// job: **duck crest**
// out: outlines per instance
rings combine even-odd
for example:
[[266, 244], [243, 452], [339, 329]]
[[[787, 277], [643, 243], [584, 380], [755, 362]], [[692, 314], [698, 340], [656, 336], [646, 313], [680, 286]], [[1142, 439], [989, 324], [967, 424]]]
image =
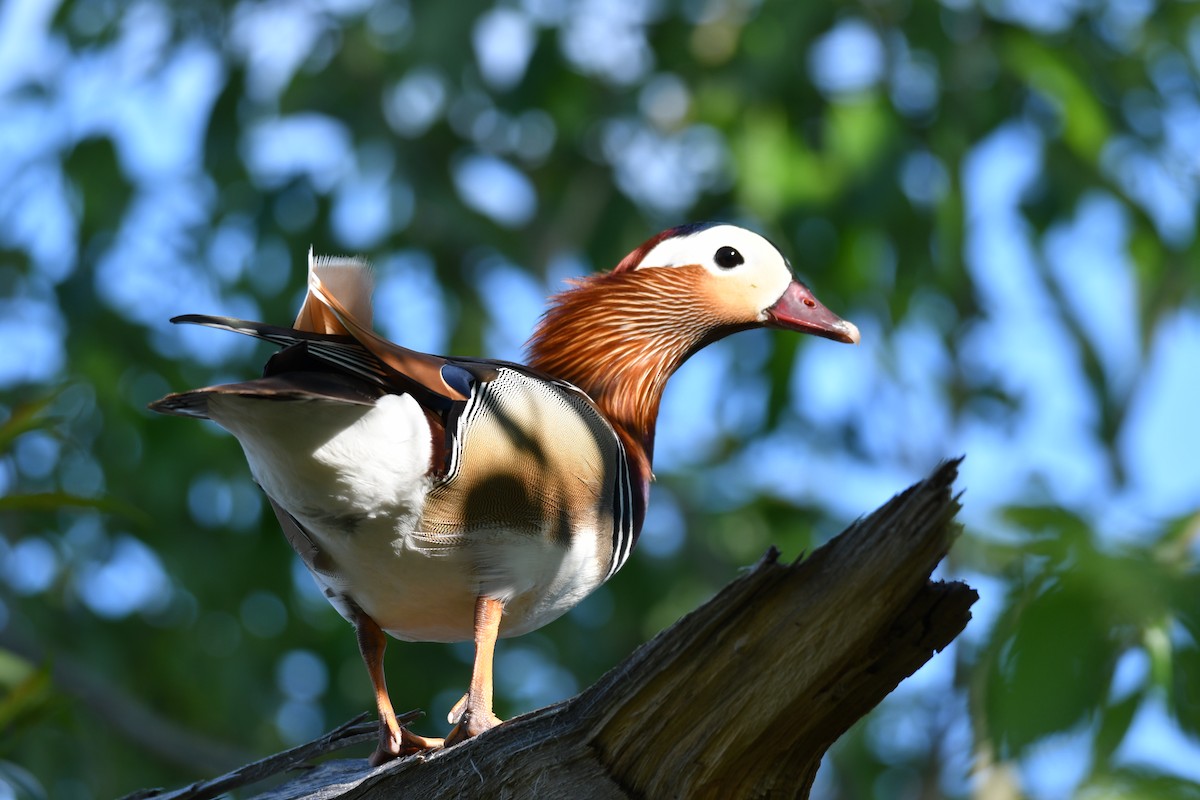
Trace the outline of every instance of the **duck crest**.
[[715, 226], [718, 223], [710, 222], [698, 222], [680, 225], [663, 231], [647, 240], [640, 246], [622, 259], [610, 274], [627, 272], [634, 270], [657, 245], [666, 240], [674, 238], [683, 238]]

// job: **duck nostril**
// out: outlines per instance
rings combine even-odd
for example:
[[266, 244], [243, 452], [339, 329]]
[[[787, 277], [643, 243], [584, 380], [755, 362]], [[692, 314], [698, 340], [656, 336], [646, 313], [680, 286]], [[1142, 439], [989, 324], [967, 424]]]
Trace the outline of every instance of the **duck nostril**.
[[806, 306], [810, 308], [815, 307], [815, 301], [810, 298], [805, 298], [803, 301]]

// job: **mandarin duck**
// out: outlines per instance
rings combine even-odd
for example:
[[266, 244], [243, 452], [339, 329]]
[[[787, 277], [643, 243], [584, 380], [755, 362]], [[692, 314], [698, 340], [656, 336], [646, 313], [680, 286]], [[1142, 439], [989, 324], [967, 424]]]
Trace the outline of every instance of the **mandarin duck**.
[[[423, 354], [387, 341], [371, 331], [372, 272], [358, 259], [310, 258], [307, 296], [292, 328], [214, 316], [188, 315], [172, 319], [256, 336], [283, 348], [267, 361], [262, 378], [168, 395], [149, 406], [162, 413], [211, 419], [236, 437], [285, 534], [334, 608], [354, 626], [380, 716], [379, 742], [371, 763], [459, 742], [499, 724], [492, 707], [492, 665], [496, 640], [535, 630], [565, 613], [621, 569], [636, 544], [647, 507], [656, 417], [667, 379], [691, 354], [732, 332], [759, 327], [783, 328], [855, 344], [859, 330], [820, 305], [773, 244], [751, 231], [725, 224], [696, 224], [669, 229], [643, 243], [609, 272], [586, 277], [553, 298], [528, 344], [528, 364]], [[387, 634], [404, 641], [475, 641], [475, 658], [469, 689], [448, 716], [453, 728], [444, 740], [422, 737], [397, 724], [382, 668]]]

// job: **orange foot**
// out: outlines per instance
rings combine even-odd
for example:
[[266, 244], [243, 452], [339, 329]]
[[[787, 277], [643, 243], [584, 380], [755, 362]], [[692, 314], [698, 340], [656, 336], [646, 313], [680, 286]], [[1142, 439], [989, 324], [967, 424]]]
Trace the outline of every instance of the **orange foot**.
[[463, 710], [458, 716], [456, 723], [444, 740], [444, 746], [448, 747], [478, 735], [502, 723], [501, 719], [489, 711], [473, 714], [469, 708]]
[[394, 759], [417, 753], [441, 749], [444, 745], [444, 740], [437, 738], [428, 738], [420, 736], [399, 725], [394, 716], [380, 720], [379, 741], [378, 746], [369, 759], [370, 766], [378, 766]]
[[449, 747], [486, 731], [504, 722], [489, 709], [478, 704], [473, 710], [470, 704], [470, 691], [453, 706], [447, 716], [447, 721], [454, 726], [444, 741], [444, 746]]

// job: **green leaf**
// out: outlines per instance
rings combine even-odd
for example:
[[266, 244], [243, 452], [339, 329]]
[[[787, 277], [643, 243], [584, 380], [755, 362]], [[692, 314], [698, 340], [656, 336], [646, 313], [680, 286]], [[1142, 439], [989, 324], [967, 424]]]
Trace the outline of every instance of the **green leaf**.
[[1087, 542], [1090, 538], [1090, 526], [1078, 515], [1064, 508], [1046, 505], [1034, 505], [1022, 506], [1014, 505], [1006, 507], [1002, 510], [1003, 518], [1037, 536], [1051, 548], [1050, 552], [1063, 553], [1064, 548], [1080, 543]]
[[47, 418], [47, 410], [58, 397], [60, 392], [56, 391], [36, 399], [19, 405], [12, 409], [11, 415], [0, 426], [0, 453], [8, 452], [16, 438], [30, 431], [48, 427], [54, 422]]
[[880, 156], [891, 140], [889, 117], [881, 98], [874, 94], [864, 94], [848, 102], [840, 102], [832, 105], [826, 118], [826, 139], [829, 144], [829, 157], [849, 174], [857, 176], [867, 173], [877, 163]]
[[1144, 687], [1126, 698], [1103, 709], [1100, 716], [1100, 724], [1093, 743], [1093, 762], [1099, 764], [1108, 763], [1128, 732], [1132, 719], [1145, 698]]
[[1189, 646], [1174, 648], [1172, 662], [1172, 690], [1170, 696], [1170, 706], [1172, 714], [1183, 729], [1194, 736], [1200, 736], [1200, 647]]
[[1191, 780], [1134, 769], [1125, 769], [1100, 774], [1081, 786], [1076, 795], [1079, 800], [1164, 800], [1200, 800], [1200, 786]]
[[1096, 708], [1102, 704], [1109, 687], [1118, 652], [1109, 636], [1106, 619], [1098, 614], [1092, 596], [1074, 583], [1060, 583], [1032, 600], [1018, 615], [1014, 634], [992, 650], [994, 663], [986, 689], [987, 723], [991, 737], [1005, 758], [1020, 756], [1029, 745], [1047, 735], [1068, 730], [1083, 721]]
[[52, 512], [67, 508], [93, 509], [125, 517], [143, 526], [149, 526], [151, 522], [150, 518], [144, 511], [122, 501], [106, 497], [88, 498], [58, 491], [52, 492], [17, 494], [0, 497], [0, 512]]
[[787, 116], [779, 110], [755, 109], [746, 113], [743, 125], [732, 139], [731, 144], [740, 172], [746, 178], [738, 184], [742, 202], [766, 218], [777, 217], [785, 206], [794, 203], [822, 205], [841, 191], [843, 181], [841, 170], [833, 163], [823, 158], [805, 143], [799, 132], [789, 127]]
[[1144, 646], [1150, 657], [1150, 673], [1153, 684], [1168, 691], [1173, 683], [1173, 672], [1172, 647], [1169, 637], [1162, 626], [1152, 626], [1143, 631]]
[[14, 683], [0, 698], [0, 736], [7, 738], [19, 735], [21, 729], [35, 721], [47, 711], [54, 698], [52, 682], [49, 666], [45, 665], [35, 669], [29, 669], [24, 677]]
[[1007, 38], [1002, 52], [1007, 65], [1033, 88], [1056, 102], [1060, 108], [1064, 141], [1082, 158], [1093, 163], [1110, 135], [1110, 124], [1103, 108], [1096, 98], [1096, 92], [1078, 72], [1062, 50], [1052, 48], [1029, 35], [1013, 34]]
[[1188, 553], [1191, 546], [1200, 536], [1200, 510], [1177, 518], [1164, 525], [1155, 545], [1155, 550], [1160, 554], [1162, 559], [1175, 562], [1184, 562], [1191, 561], [1194, 565], [1194, 560], [1189, 557]]

